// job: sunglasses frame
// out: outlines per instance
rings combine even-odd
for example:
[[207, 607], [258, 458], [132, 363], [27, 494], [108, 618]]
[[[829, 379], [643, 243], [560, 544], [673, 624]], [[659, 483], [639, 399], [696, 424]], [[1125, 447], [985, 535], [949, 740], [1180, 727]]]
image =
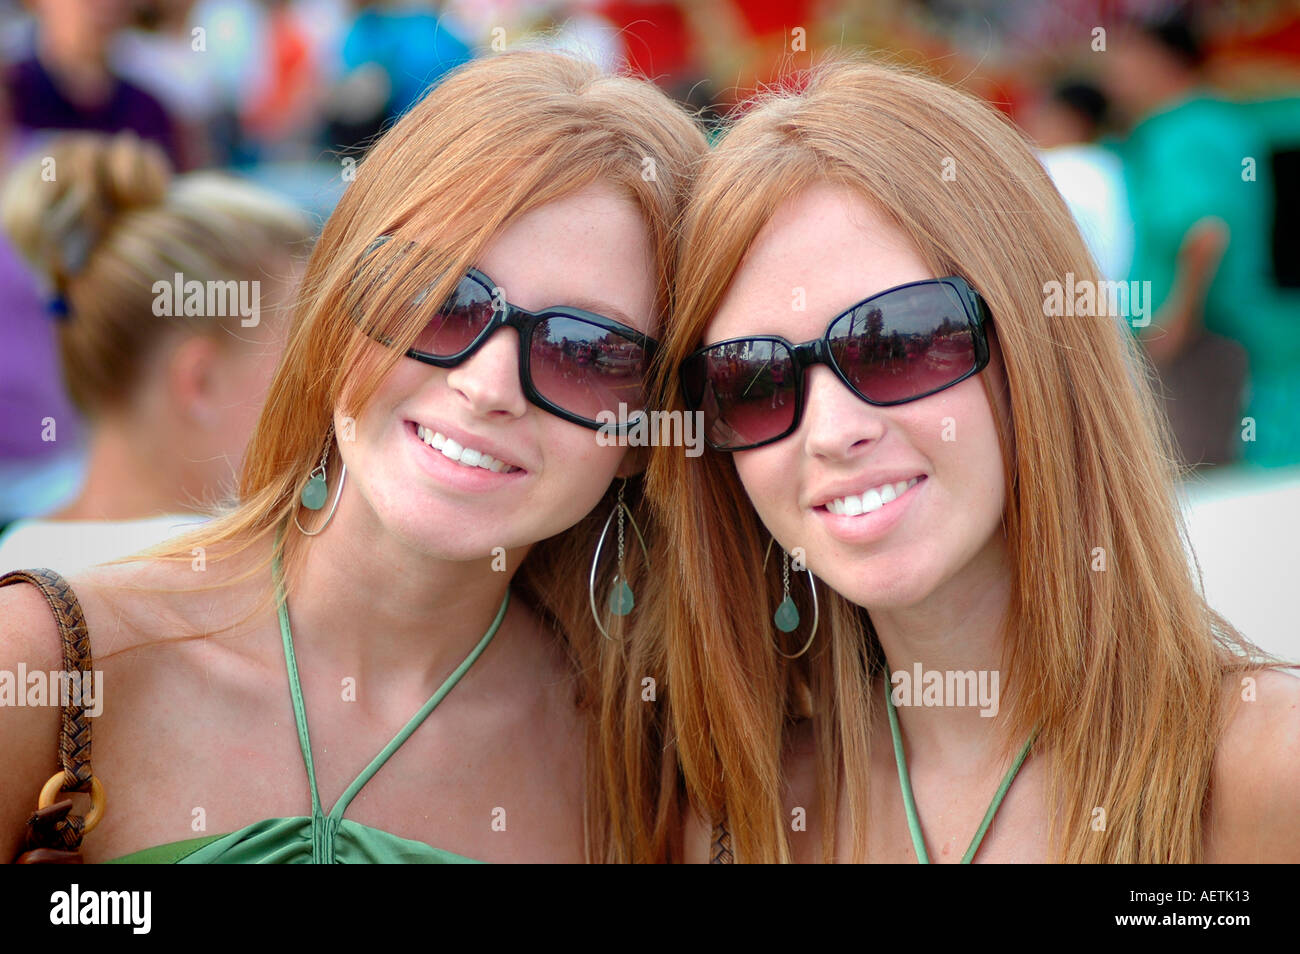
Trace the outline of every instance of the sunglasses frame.
[[[560, 317], [574, 319], [617, 334], [645, 350], [647, 368], [660, 346], [656, 340], [635, 329], [599, 314], [581, 309], [557, 305], [534, 313], [497, 297], [493, 291], [499, 287], [483, 271], [470, 267], [452, 292], [453, 299], [463, 281], [473, 281], [483, 288], [493, 306], [492, 318], [464, 349], [450, 356], [437, 355], [410, 347], [405, 352], [407, 357], [438, 367], [449, 368], [458, 366], [478, 351], [497, 330], [504, 327], [513, 327], [519, 335], [519, 370], [521, 389], [530, 403], [569, 422], [595, 430], [621, 434], [639, 423], [640, 416], [648, 412], [648, 407], [630, 416], [624, 425], [614, 422], [607, 424], [583, 417], [556, 404], [544, 396], [534, 385], [531, 372], [530, 352], [533, 333], [538, 324], [550, 318]], [[372, 252], [392, 236], [380, 236], [367, 250], [366, 254]], [[497, 307], [498, 300], [505, 307]]]
[[[883, 290], [848, 307], [831, 318], [820, 338], [796, 344], [779, 335], [742, 336], [712, 343], [692, 351], [683, 361], [681, 367], [696, 358], [704, 358], [709, 351], [722, 345], [771, 341], [782, 345], [791, 353], [793, 366], [794, 413], [790, 426], [779, 434], [755, 443], [731, 447], [718, 446], [709, 436], [705, 427], [705, 440], [712, 449], [728, 453], [758, 448], [785, 438], [796, 432], [802, 422], [806, 401], [806, 370], [817, 364], [827, 365], [839, 380], [857, 397], [872, 406], [887, 407], [909, 403], [943, 391], [982, 371], [990, 361], [986, 327], [992, 324], [992, 316], [987, 304], [975, 289], [958, 275], [908, 283]], [[831, 348], [830, 333], [834, 325], [871, 302], [907, 289], [924, 285], [945, 285], [953, 290], [962, 304], [971, 330], [975, 359], [971, 368], [955, 379], [937, 388], [899, 400], [878, 402], [858, 392], [835, 361]], [[679, 391], [689, 411], [701, 410], [691, 398], [679, 367]]]

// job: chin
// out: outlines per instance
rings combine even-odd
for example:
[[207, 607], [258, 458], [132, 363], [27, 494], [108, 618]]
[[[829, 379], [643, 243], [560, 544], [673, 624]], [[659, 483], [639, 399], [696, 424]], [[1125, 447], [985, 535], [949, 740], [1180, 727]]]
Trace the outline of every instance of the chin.
[[836, 585], [836, 579], [818, 577], [822, 582], [829, 586], [850, 602], [869, 611], [890, 611], [907, 609], [923, 603], [935, 590], [933, 575], [914, 569], [898, 570], [896, 562], [891, 570], [882, 568], [888, 561], [873, 560], [870, 566], [856, 570], [851, 578], [843, 579], [843, 586]]
[[[451, 510], [442, 513], [443, 508], [431, 508], [422, 512], [382, 512], [377, 515], [386, 532], [399, 540], [412, 551], [436, 559], [455, 561], [478, 559], [489, 555], [493, 546], [500, 545], [492, 528], [483, 526], [467, 527], [463, 518]], [[488, 543], [487, 538], [493, 538], [494, 542]]]

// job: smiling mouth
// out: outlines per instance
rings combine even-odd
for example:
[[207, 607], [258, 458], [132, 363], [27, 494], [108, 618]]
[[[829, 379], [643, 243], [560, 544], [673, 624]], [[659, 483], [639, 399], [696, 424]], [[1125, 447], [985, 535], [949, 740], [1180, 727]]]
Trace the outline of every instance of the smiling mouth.
[[416, 423], [416, 436], [448, 459], [466, 467], [488, 470], [495, 473], [513, 473], [523, 469], [506, 463], [472, 447], [464, 446], [436, 431]]
[[835, 515], [852, 517], [875, 512], [900, 497], [924, 478], [919, 476], [906, 481], [885, 484], [869, 489], [862, 494], [836, 498], [826, 503], [822, 508]]

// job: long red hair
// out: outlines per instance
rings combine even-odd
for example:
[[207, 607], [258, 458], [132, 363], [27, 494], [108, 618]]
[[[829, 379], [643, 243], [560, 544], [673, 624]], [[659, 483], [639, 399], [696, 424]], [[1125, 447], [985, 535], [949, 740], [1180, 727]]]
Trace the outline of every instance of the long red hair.
[[[670, 369], [701, 343], [702, 335], [756, 236], [782, 201], [813, 183], [849, 187], [879, 208], [910, 240], [936, 275], [961, 274], [989, 303], [1005, 369], [1010, 417], [1000, 434], [1008, 499], [1004, 522], [1014, 576], [1004, 639], [1003, 747], [1009, 757], [1034, 727], [1047, 770], [1053, 857], [1067, 861], [1188, 862], [1200, 860], [1211, 767], [1225, 718], [1220, 701], [1224, 674], [1258, 667], [1265, 658], [1206, 604], [1188, 559], [1175, 493], [1176, 459], [1134, 342], [1112, 318], [1045, 320], [1042, 296], [1045, 282], [1100, 277], [1061, 197], [1019, 133], [984, 102], [921, 74], [843, 56], [812, 69], [800, 91], [769, 90], [753, 102], [704, 162], [684, 223], [675, 312], [665, 338], [664, 400], [683, 410]], [[825, 856], [833, 855], [839, 784], [846, 781], [852, 860], [865, 859], [870, 728], [885, 707], [870, 688], [884, 661], [867, 612], [822, 586], [821, 627], [812, 651], [793, 663], [780, 657], [771, 615], [783, 592], [776, 560], [762, 570], [766, 536], [728, 455], [710, 452], [693, 459], [670, 447], [653, 456], [646, 486], [679, 568], [669, 577], [678, 593], [655, 604], [663, 616], [642, 620], [666, 659], [672, 724], [687, 797], [706, 818], [728, 817], [738, 857], [754, 861], [789, 860], [788, 826], [782, 810], [782, 755], [796, 719], [813, 717]], [[1090, 555], [1099, 545], [1107, 552], [1108, 572], [1090, 571]], [[1109, 823], [1101, 835], [1090, 824], [1095, 806], [1105, 806]], [[804, 620], [812, 618], [806, 586], [793, 589]]]

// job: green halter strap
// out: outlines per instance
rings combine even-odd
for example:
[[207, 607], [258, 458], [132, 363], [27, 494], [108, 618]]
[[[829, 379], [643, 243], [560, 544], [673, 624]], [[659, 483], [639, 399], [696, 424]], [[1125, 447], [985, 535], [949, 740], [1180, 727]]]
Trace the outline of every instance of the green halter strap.
[[[891, 696], [889, 679], [885, 679], [885, 692], [900, 786], [912, 842], [919, 864], [930, 863], [916, 808], [905, 757], [898, 719]], [[960, 863], [967, 864], [971, 863], [997, 811], [1027, 755], [1037, 733], [1036, 729], [1026, 742], [1001, 783], [981, 823]]]

